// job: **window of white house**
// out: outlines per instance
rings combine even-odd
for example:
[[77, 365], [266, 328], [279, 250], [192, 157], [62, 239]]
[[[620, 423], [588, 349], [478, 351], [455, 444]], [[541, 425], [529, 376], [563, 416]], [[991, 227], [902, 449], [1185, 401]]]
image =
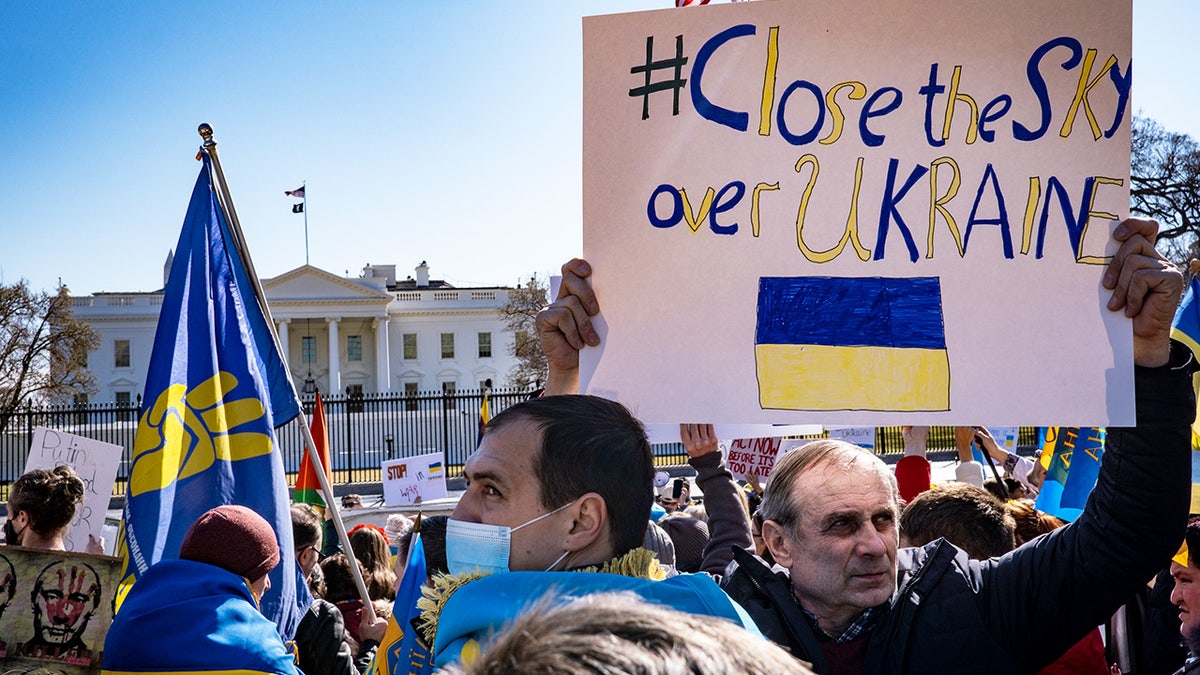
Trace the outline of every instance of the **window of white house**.
[[312, 364], [317, 362], [316, 347], [316, 338], [311, 336], [304, 336], [302, 339], [302, 362], [306, 364]]
[[446, 359], [453, 359], [455, 355], [454, 333], [442, 333], [440, 337], [441, 341], [441, 358]]
[[[115, 402], [118, 408], [127, 408], [131, 406], [132, 402], [131, 392], [125, 391], [117, 391], [115, 394]], [[130, 421], [133, 419], [127, 410], [122, 410], [120, 413], [120, 421]]]
[[491, 332], [478, 332], [478, 356], [481, 358], [490, 358], [492, 355], [492, 336]]
[[355, 413], [356, 412], [363, 412], [364, 408], [364, 403], [363, 401], [364, 393], [362, 384], [351, 384], [346, 386], [347, 402], [347, 412]]
[[347, 336], [347, 360], [351, 362], [362, 362], [362, 341], [361, 336], [355, 335]]
[[454, 409], [456, 401], [456, 383], [452, 382], [443, 382], [442, 387], [444, 406], [445, 409]]
[[417, 343], [417, 334], [413, 333], [405, 333], [403, 336], [403, 359], [410, 360], [414, 360], [418, 358]]
[[414, 411], [418, 410], [418, 390], [419, 384], [416, 382], [404, 382], [405, 407], [407, 411]]
[[127, 368], [131, 367], [131, 341], [126, 339], [124, 340], [114, 340], [114, 367], [121, 368]]

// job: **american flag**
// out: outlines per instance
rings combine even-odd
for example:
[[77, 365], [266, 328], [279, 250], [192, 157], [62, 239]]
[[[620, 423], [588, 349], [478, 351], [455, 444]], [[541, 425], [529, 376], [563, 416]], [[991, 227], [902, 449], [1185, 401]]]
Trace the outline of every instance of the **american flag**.
[[286, 191], [284, 195], [303, 199], [305, 196], [305, 186], [302, 185], [301, 187], [294, 190]]
[[709, 0], [676, 0], [676, 7], [682, 7], [696, 5], [707, 5]]

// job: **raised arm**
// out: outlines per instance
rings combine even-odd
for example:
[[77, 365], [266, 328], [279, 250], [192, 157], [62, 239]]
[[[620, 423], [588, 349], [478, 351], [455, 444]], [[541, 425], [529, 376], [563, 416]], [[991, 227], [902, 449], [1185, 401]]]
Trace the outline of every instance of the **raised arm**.
[[732, 475], [727, 469], [718, 445], [718, 441], [712, 424], [680, 424], [681, 440], [689, 456], [689, 463], [697, 472], [696, 482], [704, 496], [705, 509], [707, 513], [710, 536], [699, 571], [720, 576], [733, 557], [732, 547], [753, 548], [749, 517]]
[[599, 337], [591, 323], [591, 318], [599, 313], [599, 305], [588, 281], [591, 271], [590, 265], [582, 259], [573, 259], [562, 266], [562, 280], [557, 299], [537, 315], [535, 325], [548, 365], [549, 372], [545, 391], [545, 395], [576, 394], [579, 390], [579, 352], [586, 345], [595, 346], [599, 344]]
[[1180, 544], [1188, 515], [1190, 498], [1190, 425], [1196, 411], [1191, 379], [1194, 365], [1187, 349], [1169, 342], [1170, 326], [1183, 283], [1181, 274], [1152, 247], [1157, 227], [1153, 221], [1133, 220], [1122, 222], [1113, 235], [1122, 243], [1102, 281], [1112, 293], [1107, 309], [1125, 312], [1133, 321], [1137, 427], [1109, 428], [1098, 481], [1081, 516], [1069, 525], [982, 567], [988, 621], [1002, 641], [1026, 659], [1021, 670], [1036, 671], [1110, 616], [1130, 595], [1145, 583]]

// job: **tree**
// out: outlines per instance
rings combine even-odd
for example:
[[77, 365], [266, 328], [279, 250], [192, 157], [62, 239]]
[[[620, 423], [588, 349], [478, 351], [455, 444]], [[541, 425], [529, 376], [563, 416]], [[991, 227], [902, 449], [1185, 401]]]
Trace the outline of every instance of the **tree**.
[[87, 353], [99, 347], [99, 335], [91, 325], [73, 317], [69, 290], [62, 285], [55, 294], [32, 291], [25, 280], [12, 285], [0, 285], [0, 434], [6, 430], [15, 412], [22, 406], [32, 402], [43, 402], [95, 392], [94, 378], [87, 367]]
[[1132, 214], [1154, 218], [1160, 223], [1157, 248], [1172, 261], [1185, 267], [1188, 259], [1200, 257], [1200, 155], [1200, 145], [1188, 135], [1168, 131], [1151, 118], [1135, 117], [1132, 123], [1132, 139], [1130, 209]]
[[508, 301], [499, 311], [506, 330], [514, 336], [512, 352], [519, 362], [508, 374], [508, 384], [519, 389], [539, 388], [545, 383], [548, 373], [547, 362], [534, 326], [534, 321], [538, 312], [547, 305], [548, 287], [535, 274], [521, 287], [510, 291]]

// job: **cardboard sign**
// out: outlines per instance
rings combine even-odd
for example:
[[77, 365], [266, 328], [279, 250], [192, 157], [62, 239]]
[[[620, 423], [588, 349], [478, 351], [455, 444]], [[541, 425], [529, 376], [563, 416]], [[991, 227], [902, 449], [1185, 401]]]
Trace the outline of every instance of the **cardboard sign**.
[[999, 447], [1008, 452], [1013, 453], [1017, 452], [1018, 438], [1020, 427], [1008, 426], [1003, 427], [989, 426], [987, 428]]
[[592, 17], [584, 19], [584, 255], [592, 265], [602, 343], [581, 356], [583, 391], [623, 401], [649, 423], [701, 418], [715, 423], [970, 424], [983, 418], [1032, 425], [1134, 424], [1130, 320], [1105, 308], [1103, 266], [1116, 247], [1109, 234], [1128, 209], [1131, 2], [922, 0], [900, 11], [883, 11], [877, 1], [849, 0], [835, 3], [753, 2]]
[[386, 461], [382, 465], [383, 487], [386, 506], [415, 505], [427, 500], [446, 498], [448, 494], [446, 486], [443, 453], [435, 452], [397, 460]]
[[749, 480], [751, 476], [758, 477], [760, 484], [765, 484], [779, 455], [812, 442], [812, 439], [783, 439], [775, 437], [773, 438], [743, 438], [720, 443], [725, 456], [727, 468], [738, 479]]
[[829, 438], [842, 440], [870, 450], [874, 450], [875, 446], [876, 427], [829, 427], [828, 432]]
[[68, 674], [98, 672], [106, 633], [112, 621], [112, 613], [121, 561], [114, 557], [37, 550], [19, 547], [0, 546], [0, 664], [4, 672], [55, 673]]
[[61, 465], [70, 465], [83, 481], [85, 490], [84, 502], [77, 507], [75, 515], [64, 537], [64, 543], [68, 551], [85, 552], [89, 535], [100, 538], [123, 450], [122, 446], [108, 443], [44, 427], [36, 427], [24, 472], [36, 469], [53, 469]]

